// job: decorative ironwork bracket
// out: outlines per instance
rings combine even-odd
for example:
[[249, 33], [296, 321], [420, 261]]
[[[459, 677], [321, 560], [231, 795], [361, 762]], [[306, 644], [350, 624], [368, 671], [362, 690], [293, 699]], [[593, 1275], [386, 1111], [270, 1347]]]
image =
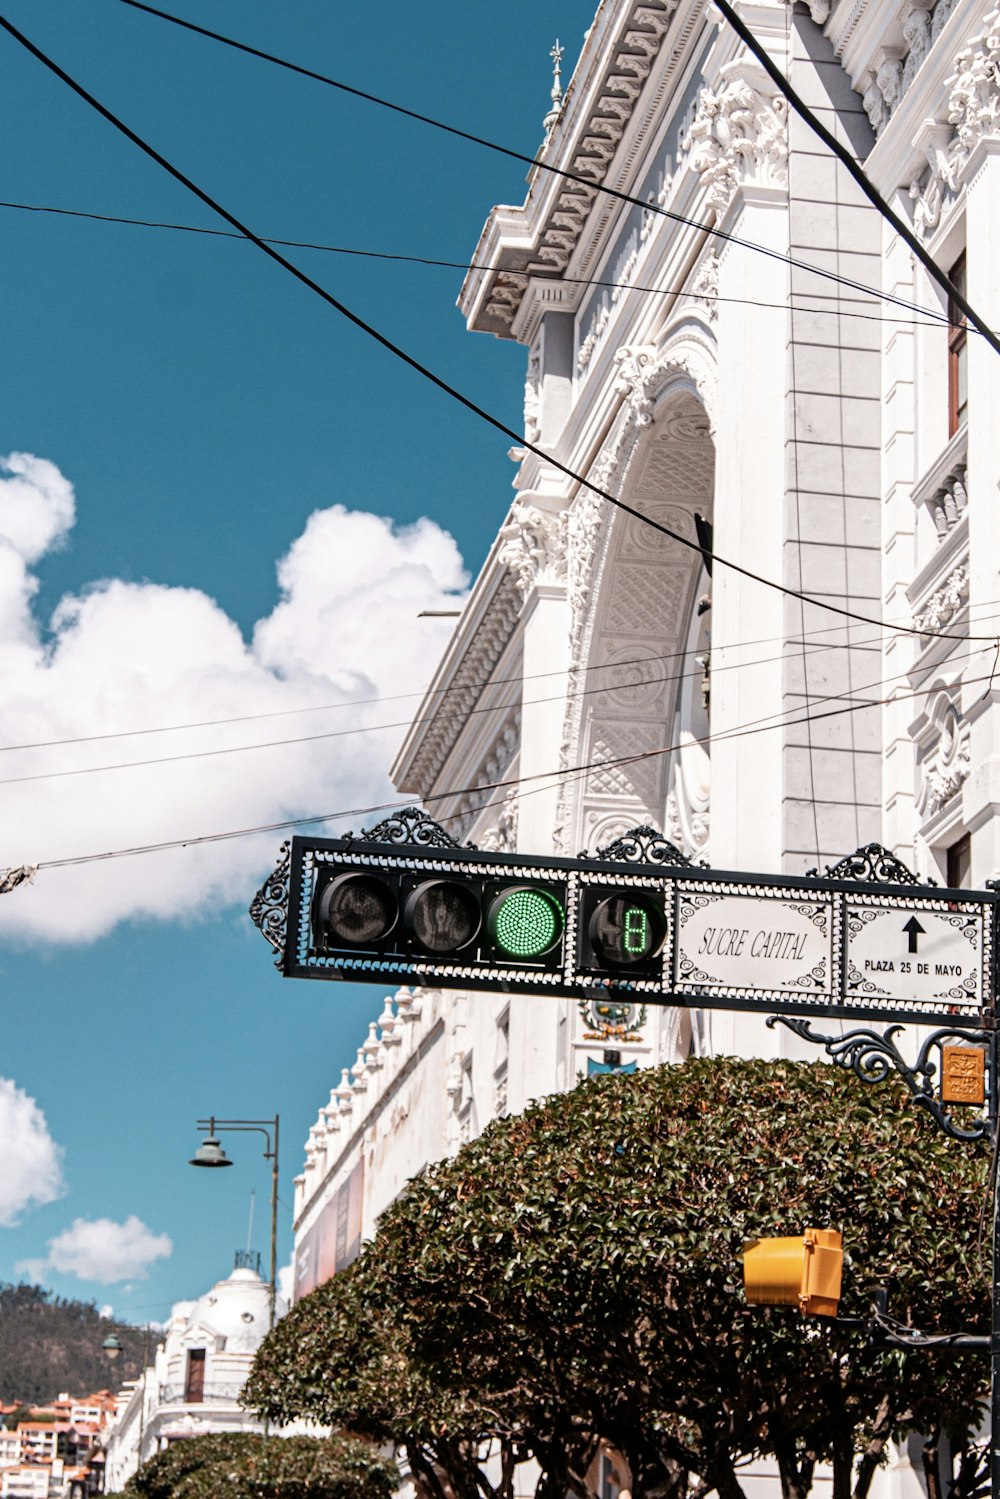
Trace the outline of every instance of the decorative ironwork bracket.
[[[872, 842], [858, 849], [854, 854], [846, 856], [833, 866], [827, 866], [823, 877], [828, 878], [866, 883], [916, 885], [923, 883], [931, 884], [935, 881], [922, 882], [899, 860], [878, 842]], [[806, 871], [807, 877], [820, 877], [818, 867]]]
[[823, 1046], [834, 1064], [855, 1074], [863, 1083], [876, 1084], [884, 1082], [893, 1071], [903, 1080], [917, 1105], [926, 1110], [944, 1133], [955, 1140], [972, 1141], [991, 1138], [993, 1125], [990, 1117], [982, 1117], [966, 1127], [960, 1126], [935, 1095], [934, 1080], [939, 1071], [939, 1063], [932, 1060], [932, 1053], [946, 1038], [967, 1042], [973, 1035], [989, 1043], [992, 1039], [990, 1032], [945, 1028], [937, 1030], [925, 1039], [914, 1065], [908, 1064], [892, 1039], [904, 1026], [892, 1025], [882, 1035], [870, 1028], [859, 1028], [839, 1037], [826, 1036], [812, 1031], [810, 1019], [775, 1014], [766, 1020], [769, 1028], [780, 1022], [806, 1042]]
[[[356, 843], [406, 844], [421, 847], [441, 847], [458, 848], [462, 846], [421, 808], [410, 806], [400, 810], [370, 829], [364, 830], [357, 836], [350, 832], [343, 835], [343, 839], [347, 844]], [[467, 842], [464, 847], [473, 849], [477, 846]]]
[[[642, 863], [693, 868], [694, 864], [679, 848], [650, 825], [642, 825], [628, 831], [609, 845], [597, 851], [596, 858], [631, 863]], [[587, 858], [586, 850], [580, 853], [580, 858]]]
[[286, 841], [281, 845], [279, 863], [254, 897], [249, 908], [251, 919], [278, 955], [275, 961], [275, 967], [282, 968], [287, 929], [290, 871], [290, 842]]

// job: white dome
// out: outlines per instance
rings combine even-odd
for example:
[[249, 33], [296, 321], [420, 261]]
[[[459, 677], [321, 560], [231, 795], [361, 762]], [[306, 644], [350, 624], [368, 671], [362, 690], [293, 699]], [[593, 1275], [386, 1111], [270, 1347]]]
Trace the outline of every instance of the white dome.
[[193, 1305], [187, 1324], [206, 1328], [225, 1341], [226, 1352], [254, 1352], [268, 1331], [270, 1310], [270, 1288], [254, 1270], [241, 1267], [234, 1270], [227, 1279], [218, 1282]]

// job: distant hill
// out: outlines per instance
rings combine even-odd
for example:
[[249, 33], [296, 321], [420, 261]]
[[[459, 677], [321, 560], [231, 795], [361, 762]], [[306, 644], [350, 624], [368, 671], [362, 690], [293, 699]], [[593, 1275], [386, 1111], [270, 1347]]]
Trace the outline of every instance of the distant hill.
[[[144, 1330], [100, 1317], [96, 1305], [56, 1296], [38, 1286], [0, 1284], [0, 1400], [5, 1402], [42, 1403], [64, 1392], [82, 1396], [104, 1388], [115, 1389], [141, 1372], [144, 1341]], [[113, 1364], [102, 1351], [102, 1342], [114, 1332], [124, 1349]]]

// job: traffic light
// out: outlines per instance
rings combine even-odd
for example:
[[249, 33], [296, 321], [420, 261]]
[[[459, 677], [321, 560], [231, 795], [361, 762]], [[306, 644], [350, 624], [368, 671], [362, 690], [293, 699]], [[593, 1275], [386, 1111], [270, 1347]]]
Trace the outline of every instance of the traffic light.
[[808, 1228], [799, 1236], [752, 1240], [745, 1246], [743, 1254], [745, 1294], [751, 1304], [776, 1305], [796, 1305], [803, 1315], [836, 1317], [841, 1290], [843, 1253], [841, 1233], [837, 1230]]
[[654, 975], [658, 970], [658, 962], [667, 934], [667, 923], [662, 893], [622, 888], [608, 884], [584, 887], [579, 937], [578, 967], [585, 972], [614, 972], [635, 977]]
[[363, 867], [322, 870], [317, 877], [310, 922], [313, 952], [320, 957], [337, 955], [403, 962], [432, 958], [437, 965], [505, 964], [550, 971], [561, 969], [566, 903], [565, 882], [489, 879], [463, 871], [422, 870], [414, 873]]

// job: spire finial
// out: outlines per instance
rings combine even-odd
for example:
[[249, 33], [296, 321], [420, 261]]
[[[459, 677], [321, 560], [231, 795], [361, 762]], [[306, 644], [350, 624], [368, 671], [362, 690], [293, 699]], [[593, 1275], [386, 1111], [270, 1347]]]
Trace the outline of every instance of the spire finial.
[[561, 61], [565, 50], [557, 39], [549, 54], [553, 61], [553, 82], [551, 92], [551, 107], [543, 122], [546, 132], [551, 130], [559, 116], [563, 95], [561, 84]]

